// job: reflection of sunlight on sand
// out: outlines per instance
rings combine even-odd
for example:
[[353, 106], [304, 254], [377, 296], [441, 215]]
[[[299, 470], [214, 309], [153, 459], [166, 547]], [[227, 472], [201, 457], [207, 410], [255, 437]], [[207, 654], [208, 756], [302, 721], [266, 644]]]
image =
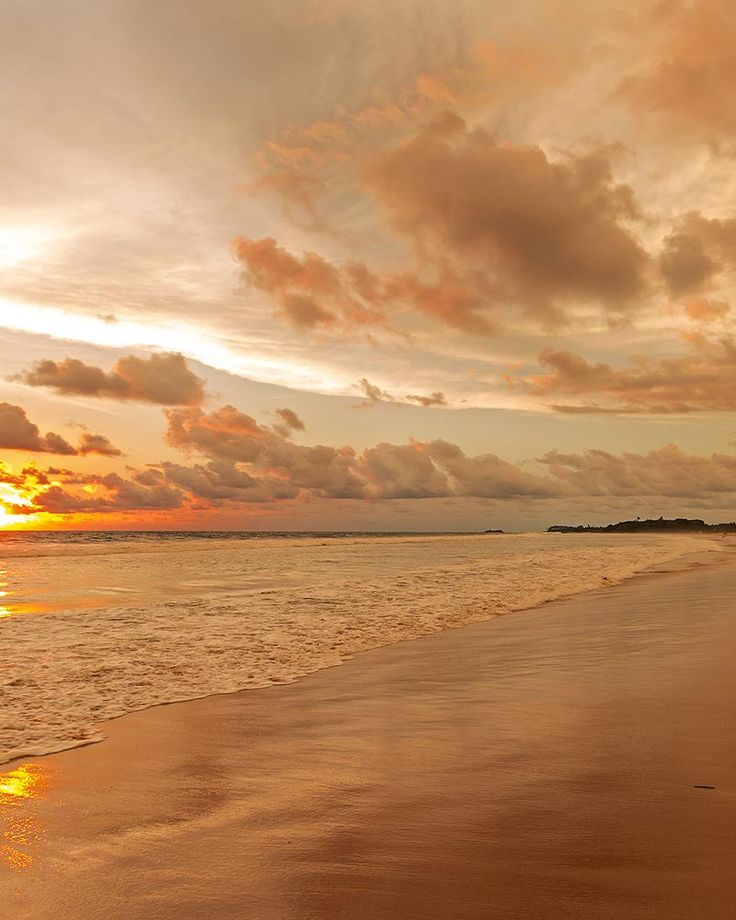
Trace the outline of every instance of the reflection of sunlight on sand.
[[[4, 605], [0, 605], [0, 619], [11, 616], [13, 612], [12, 609]], [[5, 589], [9, 583], [5, 579], [6, 574], [7, 574], [5, 570], [0, 570], [0, 576], [3, 579], [0, 583], [0, 588]], [[10, 592], [5, 590], [0, 590], [0, 599], [4, 598], [9, 596]]]
[[34, 852], [45, 838], [45, 829], [42, 822], [35, 816], [27, 813], [27, 800], [43, 798], [48, 788], [48, 776], [43, 766], [38, 763], [29, 763], [0, 774], [0, 862], [14, 870], [22, 870], [28, 868], [35, 860]]

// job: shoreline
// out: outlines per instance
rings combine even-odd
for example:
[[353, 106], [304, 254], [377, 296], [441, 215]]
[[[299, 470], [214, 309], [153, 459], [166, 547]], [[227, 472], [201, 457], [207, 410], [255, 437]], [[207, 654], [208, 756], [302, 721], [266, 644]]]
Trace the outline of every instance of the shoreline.
[[94, 920], [103, 909], [110, 920], [132, 916], [249, 918], [342, 920], [363, 915], [373, 918], [485, 918], [492, 903], [498, 918], [549, 917], [643, 920], [720, 916], [736, 894], [736, 881], [727, 869], [736, 835], [735, 743], [721, 730], [736, 702], [728, 653], [735, 628], [727, 604], [736, 585], [736, 566], [694, 566], [633, 578], [612, 588], [560, 599], [517, 617], [500, 617], [356, 655], [339, 674], [320, 670], [293, 684], [154, 707], [107, 723], [109, 743], [33, 759], [23, 767], [43, 780], [44, 792], [21, 803], [44, 828], [26, 871], [11, 876], [6, 898], [18, 897], [18, 920], [41, 920], [54, 897], [79, 920]]
[[[432, 626], [415, 634], [403, 635], [387, 641], [376, 641], [345, 653], [341, 652], [337, 658], [329, 661], [317, 662], [291, 677], [263, 678], [253, 683], [204, 693], [175, 695], [169, 700], [158, 700], [142, 705], [136, 705], [122, 712], [95, 721], [83, 738], [44, 743], [43, 748], [30, 746], [26, 749], [11, 750], [11, 756], [0, 757], [0, 768], [25, 758], [47, 756], [105, 742], [105, 736], [102, 726], [131, 714], [160, 706], [167, 706], [217, 696], [227, 696], [236, 693], [298, 683], [309, 675], [339, 667], [359, 654], [452, 630], [476, 623], [488, 622], [509, 615], [537, 609], [560, 600], [582, 596], [654, 574], [668, 574], [692, 567], [724, 564], [736, 549], [734, 544], [710, 535], [689, 538], [697, 541], [706, 540], [706, 546], [696, 551], [689, 550], [659, 562], [647, 565], [620, 577], [602, 575], [599, 584], [588, 584], [569, 590], [564, 589], [532, 603], [511, 604], [507, 609], [496, 608], [489, 614], [441, 624], [439, 628]], [[320, 546], [318, 541], [307, 545]]]
[[[337, 669], [357, 656], [406, 642], [410, 642], [509, 616], [536, 610], [561, 601], [592, 595], [616, 586], [655, 576], [673, 574], [691, 569], [715, 567], [725, 564], [736, 554], [736, 544], [710, 535], [697, 535], [695, 539], [703, 539], [714, 545], [695, 551], [689, 551], [661, 562], [652, 564], [621, 578], [603, 576], [600, 584], [554, 595], [537, 602], [494, 612], [490, 616], [447, 625], [420, 635], [401, 637], [393, 641], [378, 643], [340, 656], [339, 660], [317, 666], [293, 677], [276, 680], [266, 680], [261, 684], [176, 698], [162, 702], [155, 702], [137, 707], [108, 718], [102, 719], [94, 724], [95, 735], [74, 742], [64, 741], [49, 749], [41, 751], [30, 749], [0, 760], [0, 770], [6, 769], [15, 763], [29, 758], [46, 757], [104, 743], [107, 737], [103, 730], [105, 726], [139, 712], [215, 697], [223, 697], [281, 686], [292, 686], [314, 674]], [[308, 546], [320, 546], [318, 540]], [[437, 534], [438, 539], [445, 538]], [[469, 535], [451, 535], [465, 537]]]

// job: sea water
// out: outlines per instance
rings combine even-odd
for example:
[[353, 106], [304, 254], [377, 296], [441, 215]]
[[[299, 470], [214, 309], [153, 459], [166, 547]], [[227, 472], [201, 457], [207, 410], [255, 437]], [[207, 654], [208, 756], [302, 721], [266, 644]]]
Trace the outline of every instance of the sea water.
[[97, 723], [153, 705], [293, 681], [313, 671], [337, 665], [354, 653], [497, 616], [577, 592], [619, 582], [644, 569], [693, 552], [721, 548], [714, 539], [682, 535], [586, 534], [448, 535], [107, 533], [103, 534], [6, 534], [0, 537], [0, 762], [102, 740]]

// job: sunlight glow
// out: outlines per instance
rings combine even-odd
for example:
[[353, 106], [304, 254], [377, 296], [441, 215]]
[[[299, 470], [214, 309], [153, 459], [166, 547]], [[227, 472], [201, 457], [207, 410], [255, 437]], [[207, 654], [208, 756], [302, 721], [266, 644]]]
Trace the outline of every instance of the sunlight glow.
[[47, 248], [49, 243], [57, 236], [49, 227], [41, 226], [0, 226], [0, 268], [4, 269], [36, 258]]
[[0, 297], [0, 327], [13, 330], [113, 348], [146, 347], [178, 352], [191, 359], [221, 370], [258, 381], [291, 386], [298, 386], [318, 392], [344, 392], [352, 381], [339, 380], [319, 367], [295, 366], [293, 361], [281, 361], [240, 354], [212, 337], [212, 332], [196, 326], [175, 322], [167, 323], [151, 321], [143, 323], [123, 319], [110, 321], [104, 317], [85, 315], [57, 307], [46, 307]]
[[[38, 483], [28, 476], [24, 485], [17, 485], [11, 482], [0, 482], [0, 529], [17, 525], [31, 525], [39, 519], [39, 514], [34, 512], [19, 512], [12, 510], [19, 508], [33, 508], [32, 498], [42, 490]], [[0, 473], [12, 474], [11, 468], [5, 464], [0, 464]]]
[[39, 818], [32, 814], [28, 814], [24, 806], [30, 800], [42, 798], [48, 787], [48, 777], [43, 767], [37, 763], [28, 763], [0, 774], [0, 863], [13, 870], [21, 871], [30, 867], [35, 860], [34, 851], [45, 839], [45, 829]]
[[4, 773], [0, 773], [0, 795], [18, 798], [38, 798], [45, 787], [45, 781], [43, 772], [40, 766], [36, 764], [23, 764], [15, 769]]

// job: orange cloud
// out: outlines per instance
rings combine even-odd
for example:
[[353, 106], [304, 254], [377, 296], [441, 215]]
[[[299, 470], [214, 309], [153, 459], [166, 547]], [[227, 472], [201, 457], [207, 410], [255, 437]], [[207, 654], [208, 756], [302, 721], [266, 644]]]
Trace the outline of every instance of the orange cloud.
[[728, 336], [714, 341], [696, 333], [687, 337], [690, 347], [690, 354], [671, 358], [635, 357], [633, 367], [618, 370], [603, 362], [591, 363], [568, 350], [545, 350], [538, 359], [548, 372], [526, 376], [519, 382], [525, 392], [548, 399], [563, 396], [605, 397], [606, 403], [589, 402], [585, 404], [555, 404], [554, 408], [562, 412], [590, 413], [623, 412], [662, 414], [736, 410], [736, 343]]
[[731, 0], [696, 0], [692, 2], [679, 2], [658, 6], [659, 18], [649, 25], [655, 40], [643, 73], [629, 78], [622, 87], [622, 93], [636, 109], [660, 112], [670, 117], [676, 125], [709, 138], [720, 136], [732, 137], [736, 131], [736, 113], [731, 103], [736, 87], [736, 21]]
[[182, 355], [177, 353], [163, 353], [144, 358], [131, 355], [119, 358], [111, 371], [107, 372], [76, 359], [68, 358], [58, 362], [48, 359], [39, 361], [28, 370], [13, 378], [32, 386], [46, 387], [65, 395], [76, 395], [144, 402], [162, 405], [196, 405], [202, 402], [205, 396], [203, 381], [191, 371]]
[[[102, 494], [92, 493], [83, 488], [75, 492], [53, 483], [36, 495], [29, 509], [32, 513], [42, 513], [55, 515], [102, 514], [123, 511], [170, 510], [181, 508], [185, 496], [181, 492], [166, 485], [147, 485], [126, 479], [114, 473], [103, 476], [92, 475], [88, 476], [76, 475], [67, 478], [67, 484], [83, 486], [93, 484], [98, 486]], [[24, 508], [14, 507], [13, 511], [24, 514]]]
[[385, 324], [385, 317], [378, 292], [379, 281], [362, 265], [350, 265], [339, 269], [316, 253], [307, 252], [298, 258], [278, 245], [273, 238], [254, 240], [240, 238], [235, 241], [234, 252], [243, 269], [247, 282], [274, 298], [283, 317], [296, 328], [311, 328], [319, 326], [333, 326], [339, 323], [352, 327]]
[[730, 306], [724, 302], [699, 298], [688, 300], [685, 304], [684, 310], [688, 317], [695, 322], [706, 324], [713, 323], [726, 318], [730, 312]]

